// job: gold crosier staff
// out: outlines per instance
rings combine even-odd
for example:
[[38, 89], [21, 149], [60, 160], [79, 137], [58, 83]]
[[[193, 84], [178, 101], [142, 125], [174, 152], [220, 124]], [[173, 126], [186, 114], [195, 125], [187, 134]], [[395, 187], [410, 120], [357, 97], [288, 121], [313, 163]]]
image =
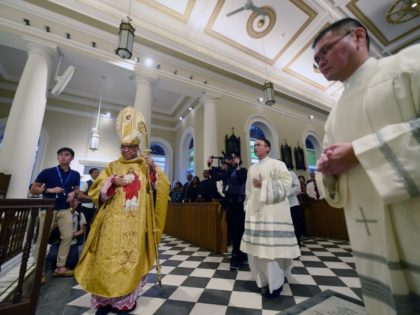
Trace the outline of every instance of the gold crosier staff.
[[[161, 269], [158, 250], [157, 237], [156, 221], [155, 217], [156, 215], [155, 213], [154, 200], [152, 184], [150, 183], [149, 172], [146, 177], [147, 177], [147, 189], [149, 192], [153, 220], [152, 221], [153, 227], [152, 227], [154, 235], [154, 243], [156, 254], [156, 265], [157, 275], [159, 287], [162, 287], [161, 278]], [[145, 149], [141, 150], [143, 157], [150, 156], [151, 151], [149, 145], [147, 129], [144, 121], [141, 121], [138, 126], [144, 142]]]

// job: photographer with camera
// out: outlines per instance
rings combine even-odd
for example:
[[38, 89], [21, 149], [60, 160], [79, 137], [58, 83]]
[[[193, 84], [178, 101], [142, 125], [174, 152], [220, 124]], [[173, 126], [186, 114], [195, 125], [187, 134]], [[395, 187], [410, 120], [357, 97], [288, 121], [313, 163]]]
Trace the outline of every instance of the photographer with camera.
[[226, 167], [222, 168], [218, 167], [211, 167], [213, 161], [213, 157], [209, 158], [208, 163], [209, 171], [212, 178], [214, 181], [223, 180], [223, 194], [225, 195], [222, 201], [222, 205], [226, 211], [227, 224], [228, 230], [232, 244], [232, 252], [230, 264], [230, 271], [237, 271], [241, 265], [247, 262], [247, 255], [240, 251], [240, 245], [243, 233], [244, 233], [245, 217], [244, 207], [245, 193], [245, 187], [247, 176], [247, 169], [240, 166], [242, 163], [239, 155], [232, 153], [225, 157], [223, 163]]

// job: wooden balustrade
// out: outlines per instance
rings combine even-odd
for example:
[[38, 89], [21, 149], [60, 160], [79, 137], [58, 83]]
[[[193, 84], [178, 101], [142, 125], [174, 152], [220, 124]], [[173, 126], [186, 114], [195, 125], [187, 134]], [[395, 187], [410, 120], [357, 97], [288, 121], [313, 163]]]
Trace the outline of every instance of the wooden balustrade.
[[225, 212], [220, 206], [219, 202], [202, 202], [198, 203], [169, 203], [164, 232], [168, 234], [179, 238], [201, 247], [206, 248], [218, 254], [222, 254], [227, 251], [227, 230], [225, 216]]
[[[35, 314], [41, 283], [41, 279], [44, 267], [49, 229], [51, 225], [53, 216], [54, 199], [0, 199], [0, 271], [2, 266], [6, 262], [22, 253], [18, 278], [14, 290], [4, 300], [0, 302], [0, 314], [26, 315]], [[41, 239], [41, 244], [39, 250], [39, 254], [35, 263], [35, 273], [26, 279], [26, 273], [28, 266], [28, 261], [35, 234], [37, 220], [40, 209], [46, 209], [46, 214], [44, 228], [38, 235]]]

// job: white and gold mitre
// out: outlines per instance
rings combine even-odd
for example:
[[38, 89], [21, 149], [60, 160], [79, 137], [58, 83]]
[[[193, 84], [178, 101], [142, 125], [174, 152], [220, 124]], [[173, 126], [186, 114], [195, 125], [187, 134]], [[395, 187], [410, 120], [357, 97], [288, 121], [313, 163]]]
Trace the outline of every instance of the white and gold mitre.
[[118, 115], [116, 121], [116, 129], [120, 139], [120, 144], [134, 144], [138, 145], [142, 142], [146, 141], [147, 137], [147, 132], [145, 126], [145, 120], [142, 114], [133, 107], [128, 106], [121, 111]]

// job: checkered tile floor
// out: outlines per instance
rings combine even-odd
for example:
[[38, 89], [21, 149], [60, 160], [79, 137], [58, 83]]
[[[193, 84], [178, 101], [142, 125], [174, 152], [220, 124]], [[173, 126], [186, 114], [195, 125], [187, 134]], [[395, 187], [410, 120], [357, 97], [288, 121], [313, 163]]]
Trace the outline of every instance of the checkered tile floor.
[[[139, 298], [137, 309], [130, 314], [159, 314], [178, 315], [189, 314], [210, 315], [256, 314], [269, 315], [278, 313], [322, 291], [330, 289], [360, 300], [361, 296], [360, 282], [356, 272], [350, 245], [344, 241], [316, 238], [304, 239], [304, 245], [301, 250], [302, 255], [299, 259], [295, 260], [291, 278], [285, 284], [280, 297], [275, 299], [264, 299], [252, 278], [248, 265], [236, 272], [230, 272], [229, 267], [229, 255], [222, 256], [213, 254], [209, 251], [192, 245], [186, 242], [164, 234], [159, 247], [162, 269], [162, 289], [155, 283], [157, 278], [155, 270], [150, 273], [148, 282]], [[95, 309], [89, 309], [90, 297], [77, 285], [73, 290], [80, 290], [80, 297], [70, 302], [65, 306], [72, 309], [72, 314], [95, 314]]]

